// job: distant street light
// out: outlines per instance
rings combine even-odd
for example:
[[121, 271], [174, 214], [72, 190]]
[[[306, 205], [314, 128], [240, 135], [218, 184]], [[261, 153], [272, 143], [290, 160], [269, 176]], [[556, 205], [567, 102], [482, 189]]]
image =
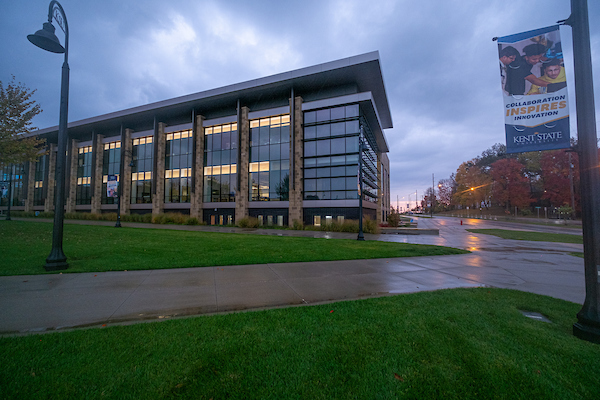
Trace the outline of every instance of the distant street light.
[[[62, 7], [58, 1], [54, 0], [49, 3], [48, 22], [43, 23], [43, 28], [34, 34], [27, 36], [28, 40], [36, 46], [53, 53], [64, 53], [64, 62], [62, 68], [60, 110], [56, 167], [56, 189], [53, 232], [52, 239], [52, 250], [46, 261], [44, 268], [48, 271], [60, 270], [68, 268], [67, 258], [62, 249], [63, 237], [64, 207], [65, 175], [66, 155], [69, 78], [68, 51], [69, 34], [66, 16]], [[52, 23], [53, 17], [66, 36], [64, 48], [54, 33], [55, 29]]]

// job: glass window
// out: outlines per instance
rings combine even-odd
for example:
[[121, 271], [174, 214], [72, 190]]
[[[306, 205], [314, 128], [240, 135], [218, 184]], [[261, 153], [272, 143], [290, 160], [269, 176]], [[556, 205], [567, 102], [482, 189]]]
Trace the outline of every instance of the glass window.
[[341, 122], [337, 123], [331, 124], [331, 136], [338, 136], [345, 135], [346, 129], [345, 131], [346, 123], [344, 122]]
[[345, 118], [345, 107], [337, 107], [331, 109], [331, 120], [341, 119]]
[[321, 140], [316, 142], [317, 144], [317, 154], [318, 156], [329, 155], [331, 152], [331, 144], [330, 140]]
[[[228, 123], [204, 128], [206, 147], [204, 151], [204, 181], [203, 202], [228, 202], [235, 201], [235, 194], [237, 178], [237, 166], [238, 138], [237, 123]], [[251, 138], [258, 143], [259, 139], [259, 123], [251, 123]], [[258, 147], [255, 152], [251, 153], [251, 162], [257, 162], [259, 157]], [[191, 189], [188, 184], [186, 191], [188, 200]], [[189, 174], [185, 177], [191, 180], [191, 169], [188, 165]], [[186, 159], [191, 160], [189, 153]]]
[[351, 105], [345, 106], [346, 118], [357, 117], [359, 116], [359, 106], [358, 104], [355, 104]]
[[316, 144], [318, 143], [314, 141], [310, 142], [305, 142], [304, 145], [304, 157], [312, 157], [317, 155]]
[[329, 137], [330, 135], [330, 126], [329, 124], [325, 124], [323, 125], [317, 125], [317, 136], [318, 138], [322, 138]]
[[316, 122], [322, 122], [329, 121], [330, 119], [330, 109], [322, 109], [324, 110], [319, 110], [317, 111]]
[[353, 121], [346, 121], [346, 134], [356, 134], [360, 132], [360, 127], [358, 119]]
[[289, 200], [289, 185], [290, 117], [286, 115], [273, 116], [250, 121], [252, 139], [250, 145], [250, 166], [249, 195], [252, 201], [267, 200]]
[[304, 123], [307, 124], [316, 122], [316, 111], [310, 111], [304, 113]]
[[304, 172], [304, 178], [314, 178], [316, 177], [316, 173], [317, 169], [312, 168], [310, 169], [305, 169]]
[[331, 154], [342, 154], [346, 152], [345, 147], [345, 142], [346, 142], [345, 138], [337, 138], [335, 139], [331, 139]]
[[308, 126], [304, 128], [304, 139], [312, 139], [316, 138], [316, 126]]
[[345, 184], [345, 178], [332, 178], [331, 181], [331, 190], [344, 190], [346, 189]]
[[345, 138], [346, 150], [347, 153], [351, 153], [358, 152], [359, 150], [359, 137], [357, 136], [353, 136], [351, 137], [347, 137]]
[[315, 171], [317, 171], [317, 177], [330, 177], [331, 175], [331, 169], [326, 167], [327, 168], [319, 168]]

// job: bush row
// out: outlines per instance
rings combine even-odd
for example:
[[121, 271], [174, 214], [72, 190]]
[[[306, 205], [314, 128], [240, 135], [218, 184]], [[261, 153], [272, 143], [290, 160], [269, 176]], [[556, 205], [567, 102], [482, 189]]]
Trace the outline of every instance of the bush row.
[[[137, 214], [121, 215], [121, 222], [132, 222], [162, 224], [197, 225], [204, 225], [205, 223], [193, 217], [179, 213], [162, 213], [153, 217], [151, 213], [145, 214]], [[359, 229], [359, 225], [357, 220], [344, 220], [342, 223], [335, 221], [319, 226], [304, 226], [303, 222], [299, 220], [294, 220], [291, 229], [296, 230], [311, 230], [337, 232], [357, 233]], [[75, 212], [73, 213], [65, 213], [65, 219], [89, 220], [98, 221], [117, 221], [117, 213], [105, 213], [99, 214], [95, 213]], [[11, 211], [11, 215], [15, 217], [34, 218], [53, 218], [54, 214], [51, 212], [37, 212]], [[257, 218], [253, 217], [245, 217], [238, 221], [237, 226], [244, 228], [259, 228], [259, 222]], [[375, 221], [366, 218], [363, 223], [363, 233], [369, 233], [376, 234], [380, 232], [379, 227]], [[263, 226], [266, 228], [282, 228], [277, 226]]]

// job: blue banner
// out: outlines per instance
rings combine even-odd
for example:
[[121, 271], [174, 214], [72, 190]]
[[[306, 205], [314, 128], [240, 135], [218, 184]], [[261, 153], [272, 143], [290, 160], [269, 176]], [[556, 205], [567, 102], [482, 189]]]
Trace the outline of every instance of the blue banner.
[[498, 44], [501, 78], [504, 101], [505, 126], [507, 153], [513, 153], [557, 149], [570, 147], [569, 115], [566, 80], [559, 28], [559, 25], [498, 38]]

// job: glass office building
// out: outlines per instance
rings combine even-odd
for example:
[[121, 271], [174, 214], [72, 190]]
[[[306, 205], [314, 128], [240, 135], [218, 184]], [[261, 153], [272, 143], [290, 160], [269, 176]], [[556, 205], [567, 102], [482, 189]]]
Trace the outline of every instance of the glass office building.
[[[107, 196], [107, 181], [118, 181], [122, 213], [152, 213], [177, 212], [195, 216], [209, 224], [232, 224], [247, 216], [256, 217], [262, 225], [292, 225], [295, 220], [311, 225], [359, 218], [358, 176], [362, 174], [363, 186], [362, 194], [364, 215], [379, 222], [385, 221], [390, 209], [388, 149], [384, 130], [393, 127], [382, 75], [378, 51], [133, 108], [70, 123], [68, 127], [68, 145], [65, 193], [67, 212], [116, 212], [115, 198]], [[3, 171], [5, 183], [12, 176], [13, 210], [52, 211], [55, 186], [54, 180], [57, 128], [48, 128], [33, 133], [47, 139], [49, 154], [36, 162], [13, 167], [13, 174]]]

